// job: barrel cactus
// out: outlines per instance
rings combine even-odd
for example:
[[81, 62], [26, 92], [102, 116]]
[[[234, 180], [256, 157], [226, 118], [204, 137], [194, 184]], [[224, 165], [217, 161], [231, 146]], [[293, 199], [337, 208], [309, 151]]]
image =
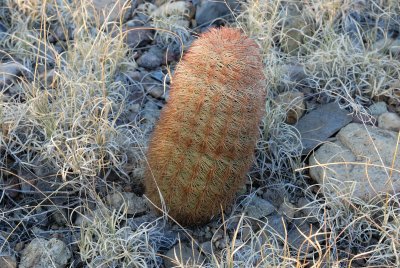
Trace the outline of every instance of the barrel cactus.
[[159, 122], [154, 131], [149, 145], [145, 175], [146, 196], [160, 208], [164, 201], [169, 215], [182, 225], [197, 225], [205, 223], [233, 202], [236, 193], [245, 184], [245, 176], [253, 160], [254, 150], [259, 134], [259, 125], [264, 109], [266, 93], [261, 54], [255, 42], [236, 29], [230, 28], [222, 28], [211, 30], [201, 35], [193, 44], [177, 67], [172, 82], [169, 101], [163, 109]]

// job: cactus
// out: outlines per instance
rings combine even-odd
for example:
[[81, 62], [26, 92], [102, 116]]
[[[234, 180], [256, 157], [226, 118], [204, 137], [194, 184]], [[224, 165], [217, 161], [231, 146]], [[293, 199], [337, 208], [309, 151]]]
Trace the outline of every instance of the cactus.
[[146, 197], [160, 207], [163, 199], [170, 216], [182, 225], [199, 225], [207, 222], [233, 201], [236, 193], [245, 183], [245, 176], [253, 160], [254, 149], [259, 133], [259, 124], [264, 111], [265, 99], [265, 78], [263, 72], [262, 61], [257, 44], [239, 31], [230, 27], [211, 30], [201, 35], [193, 44], [177, 67], [173, 78], [169, 101], [164, 108], [149, 145], [147, 157], [148, 166], [145, 172]]

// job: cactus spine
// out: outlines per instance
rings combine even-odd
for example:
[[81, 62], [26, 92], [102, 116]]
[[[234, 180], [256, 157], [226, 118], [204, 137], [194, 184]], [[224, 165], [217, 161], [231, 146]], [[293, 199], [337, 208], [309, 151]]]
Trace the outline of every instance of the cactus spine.
[[239, 30], [230, 28], [213, 29], [201, 35], [193, 44], [177, 67], [173, 78], [169, 101], [164, 108], [149, 145], [148, 164], [145, 174], [146, 196], [161, 208], [160, 192], [164, 199], [169, 215], [183, 225], [196, 225], [206, 223], [223, 208], [232, 203], [237, 191], [245, 182], [245, 176], [252, 162], [255, 144], [259, 135], [258, 127], [264, 110], [265, 100], [265, 81], [259, 49], [255, 42], [241, 34]]

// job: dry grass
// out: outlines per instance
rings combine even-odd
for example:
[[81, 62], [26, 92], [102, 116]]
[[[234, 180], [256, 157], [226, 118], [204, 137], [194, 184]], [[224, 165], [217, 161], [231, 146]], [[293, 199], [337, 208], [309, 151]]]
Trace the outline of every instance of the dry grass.
[[[2, 21], [9, 29], [9, 34], [0, 41], [1, 56], [22, 64], [22, 74], [12, 86], [3, 87], [0, 92], [0, 182], [3, 186], [12, 178], [18, 178], [24, 199], [16, 201], [4, 194], [0, 196], [0, 202], [13, 205], [1, 208], [0, 221], [4, 228], [0, 234], [0, 253], [15, 253], [12, 247], [19, 240], [27, 242], [36, 236], [44, 236], [43, 232], [31, 232], [32, 227], [42, 228], [41, 222], [50, 214], [61, 213], [67, 223], [64, 231], [73, 234], [67, 239], [71, 246], [77, 245], [81, 259], [88, 267], [147, 267], [160, 262], [157, 239], [161, 239], [163, 223], [160, 219], [134, 228], [126, 224], [128, 217], [124, 206], [113, 211], [103, 203], [98, 189], [121, 188], [106, 181], [113, 173], [120, 181], [132, 183], [132, 171], [139, 170], [143, 162], [147, 135], [140, 129], [139, 122], [126, 122], [131, 91], [124, 78], [136, 68], [132, 50], [124, 44], [123, 37], [114, 23], [100, 24], [100, 19], [91, 15], [85, 1], [14, 1], [2, 0], [0, 10]], [[323, 240], [315, 240], [312, 235], [304, 234], [311, 253], [305, 254], [293, 249], [286, 237], [271, 230], [267, 223], [258, 221], [259, 230], [247, 228], [257, 220], [233, 214], [220, 225], [221, 229], [239, 217], [238, 223], [222, 251], [211, 253], [204, 267], [348, 267], [359, 265], [379, 267], [400, 266], [399, 245], [400, 236], [399, 195], [378, 196], [367, 203], [349, 196], [323, 195], [312, 187], [307, 187], [299, 135], [294, 127], [284, 122], [286, 111], [274, 101], [277, 94], [288, 91], [312, 88], [311, 94], [318, 98], [337, 101], [350, 111], [369, 116], [365, 105], [371, 104], [372, 100], [383, 99], [397, 105], [400, 101], [399, 86], [400, 64], [398, 48], [392, 39], [398, 29], [400, 10], [398, 1], [333, 1], [312, 0], [308, 1], [248, 0], [233, 25], [241, 28], [259, 43], [264, 54], [265, 73], [268, 78], [269, 99], [266, 104], [266, 111], [251, 178], [264, 186], [279, 189], [284, 196], [304, 195], [310, 202], [305, 206], [312, 214], [298, 220], [313, 220], [319, 228], [313, 236], [322, 235]], [[174, 50], [190, 43], [190, 29], [180, 20], [189, 12], [154, 13], [154, 7], [147, 5], [141, 12], [150, 16], [153, 26], [157, 28], [156, 39], [159, 44], [166, 46], [172, 42]], [[78, 226], [74, 225], [72, 214], [65, 214], [72, 208], [89, 217]], [[55, 46], [49, 36], [58, 31], [58, 38], [67, 37]], [[44, 182], [57, 186], [43, 189], [39, 184]], [[57, 201], [57, 196], [65, 201], [61, 206]]]

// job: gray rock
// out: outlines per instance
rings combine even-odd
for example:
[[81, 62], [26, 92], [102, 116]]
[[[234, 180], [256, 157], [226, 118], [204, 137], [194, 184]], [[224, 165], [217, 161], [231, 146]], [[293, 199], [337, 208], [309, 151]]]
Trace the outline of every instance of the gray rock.
[[117, 193], [111, 194], [106, 197], [107, 203], [112, 206], [112, 208], [117, 210], [121, 209], [122, 205], [124, 210], [126, 209], [128, 214], [132, 214], [133, 215], [137, 214], [141, 214], [147, 211], [148, 209], [147, 203], [145, 199], [136, 195], [136, 194], [129, 192], [124, 192], [120, 193]]
[[0, 63], [0, 89], [14, 81], [16, 77], [22, 73], [22, 72], [27, 69], [21, 64], [17, 62], [7, 62], [3, 63]]
[[287, 113], [286, 118], [286, 122], [289, 124], [294, 124], [298, 122], [298, 121], [303, 115], [305, 111], [305, 106], [304, 95], [302, 92], [290, 91], [278, 95], [276, 100], [279, 105], [281, 105], [285, 109]]
[[15, 268], [17, 267], [16, 258], [14, 256], [4, 255], [2, 256], [0, 256], [0, 267], [3, 268]]
[[286, 219], [282, 216], [275, 213], [269, 216], [268, 216], [266, 221], [268, 225], [267, 231], [274, 234], [278, 234], [280, 237], [284, 239], [286, 234], [287, 223]]
[[72, 255], [65, 243], [58, 239], [54, 238], [47, 240], [40, 238], [34, 238], [29, 244], [22, 252], [19, 268], [46, 268], [50, 267], [61, 268], [66, 267], [67, 264]]
[[201, 250], [204, 254], [211, 255], [213, 251], [213, 246], [211, 241], [205, 241], [207, 242], [203, 242], [200, 246]]
[[252, 198], [245, 211], [247, 216], [257, 219], [261, 219], [271, 214], [275, 211], [275, 207], [269, 202], [268, 201], [256, 196], [252, 197]]
[[269, 188], [267, 188], [264, 192], [262, 196], [263, 198], [264, 199], [272, 203], [275, 207], [279, 207], [284, 201], [284, 197], [283, 193], [278, 190]]
[[382, 102], [373, 103], [375, 104], [370, 105], [368, 109], [369, 109], [371, 115], [374, 116], [378, 116], [386, 112], [388, 112], [387, 108], [387, 104], [385, 102], [381, 101]]
[[294, 217], [295, 214], [297, 210], [297, 208], [287, 200], [285, 200], [280, 206], [278, 210], [278, 212], [282, 215], [286, 216], [286, 218], [290, 223]]
[[127, 26], [123, 28], [123, 31], [126, 35], [125, 41], [128, 46], [134, 49], [142, 47], [150, 43], [153, 39], [154, 35], [154, 31], [150, 29], [147, 27], [140, 25], [137, 25], [133, 26]]
[[0, 40], [4, 39], [5, 38], [7, 34], [7, 30], [6, 26], [4, 26], [0, 21]]
[[397, 132], [398, 131], [400, 131], [400, 117], [399, 115], [395, 113], [386, 112], [382, 114], [381, 114], [378, 119], [378, 126], [383, 129], [389, 130]]
[[170, 268], [178, 266], [183, 267], [191, 267], [198, 266], [205, 262], [205, 257], [201, 255], [201, 254], [197, 249], [192, 247], [185, 244], [181, 244], [179, 243], [171, 249], [163, 256], [165, 268]]
[[231, 14], [231, 10], [239, 10], [239, 4], [237, 0], [218, 1], [202, 0], [197, 8], [195, 18], [197, 25], [202, 26], [207, 26], [213, 24], [218, 24], [219, 19], [223, 18], [227, 19], [226, 17]]
[[313, 203], [308, 200], [307, 198], [303, 197], [302, 197], [298, 200], [297, 205], [300, 210], [296, 212], [295, 217], [300, 218], [304, 217], [306, 221], [310, 223], [314, 223], [318, 222], [318, 217], [317, 219], [318, 213], [318, 208], [319, 208], [318, 204]]
[[307, 154], [317, 146], [325, 141], [335, 133], [352, 121], [352, 116], [348, 114], [348, 112], [340, 108], [337, 103], [329, 103], [321, 106], [307, 114], [302, 117], [295, 126], [301, 135], [303, 147], [303, 154]]
[[334, 143], [327, 143], [320, 147], [310, 158], [310, 176], [320, 184], [324, 193], [337, 196], [346, 196], [346, 199], [351, 196], [366, 200], [370, 200], [380, 192], [387, 193], [396, 193], [400, 191], [400, 161], [393, 162], [396, 148], [397, 148], [397, 138], [398, 134], [395, 132], [361, 124], [352, 123], [345, 127], [336, 135], [337, 139]]
[[303, 254], [311, 252], [314, 250], [318, 250], [318, 245], [321, 244], [324, 238], [324, 233], [318, 233], [317, 228], [310, 224], [304, 223], [298, 225], [294, 225], [292, 229], [288, 232], [288, 236], [287, 240], [290, 245], [296, 250]]
[[155, 69], [160, 66], [161, 66], [163, 62], [163, 58], [164, 54], [162, 50], [159, 48], [155, 46], [153, 46], [138, 59], [137, 62], [138, 65], [147, 69]]

